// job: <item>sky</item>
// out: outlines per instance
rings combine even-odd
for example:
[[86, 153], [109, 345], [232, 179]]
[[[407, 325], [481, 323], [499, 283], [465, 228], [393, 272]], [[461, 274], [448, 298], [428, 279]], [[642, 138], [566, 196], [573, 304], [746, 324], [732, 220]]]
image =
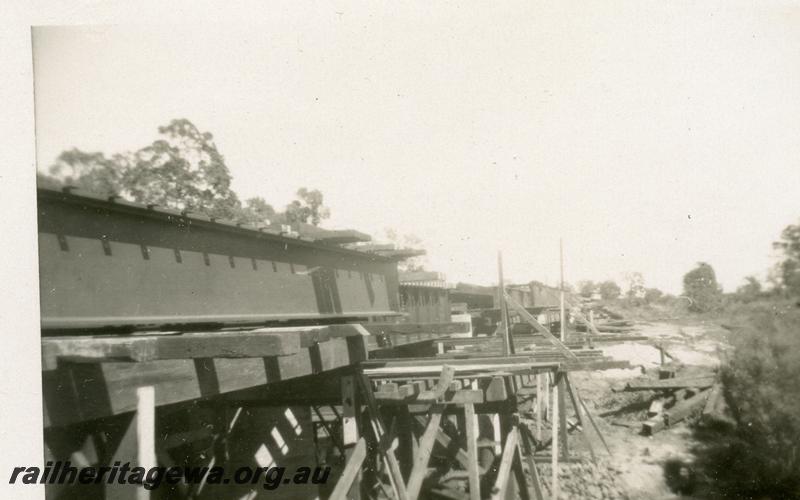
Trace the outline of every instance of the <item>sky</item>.
[[784, 3], [664, 1], [504, 2], [471, 5], [446, 2], [384, 5], [328, 4], [305, 10], [277, 9], [251, 23], [42, 27], [33, 29], [37, 163], [46, 169], [62, 150], [74, 148], [110, 154], [137, 149], [155, 140], [158, 126], [183, 117], [212, 134], [234, 178], [233, 187], [242, 198], [259, 195], [277, 207], [287, 204], [301, 185], [322, 190], [332, 215], [323, 227], [352, 228], [379, 236], [387, 228], [420, 237], [428, 251], [427, 268], [445, 273], [448, 281], [487, 284], [497, 281], [497, 251], [502, 251], [506, 279], [513, 282], [541, 281], [555, 285], [559, 275], [559, 240], [563, 238], [566, 281], [617, 279], [632, 271], [642, 272], [646, 285], [679, 294], [682, 276], [700, 260], [712, 264], [725, 291], [733, 291], [747, 274], [763, 277], [776, 258], [771, 245], [786, 225], [800, 221], [800, 5]]

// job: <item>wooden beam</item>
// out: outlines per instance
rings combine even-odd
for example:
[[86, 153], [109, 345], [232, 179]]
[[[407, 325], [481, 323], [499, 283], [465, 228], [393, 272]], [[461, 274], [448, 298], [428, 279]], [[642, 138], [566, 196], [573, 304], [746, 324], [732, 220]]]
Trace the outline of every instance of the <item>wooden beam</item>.
[[465, 414], [465, 419], [464, 424], [466, 429], [467, 449], [467, 468], [469, 483], [469, 488], [470, 500], [481, 500], [479, 468], [477, 445], [477, 430], [478, 422], [473, 404], [465, 404], [464, 408]]
[[543, 378], [547, 375], [541, 373], [537, 373], [536, 377], [536, 440], [541, 443], [542, 439], [542, 421], [543, 423], [542, 413], [544, 410], [544, 403], [543, 399], [547, 399], [547, 395], [544, 389], [544, 382]]
[[489, 382], [486, 388], [486, 401], [492, 402], [493, 401], [504, 401], [509, 398], [504, 377], [494, 376]]
[[[356, 453], [354, 446], [364, 440], [360, 436], [360, 403], [355, 376], [349, 375], [341, 378], [342, 412], [342, 439], [345, 450], [345, 454], [348, 464]], [[348, 491], [347, 498], [351, 500], [359, 500], [361, 496], [360, 474], [357, 470], [348, 487]]]
[[[270, 356], [282, 356], [297, 353], [301, 348], [301, 334], [315, 332], [307, 329], [295, 329], [278, 333], [264, 329], [238, 332], [201, 332], [177, 334], [145, 336], [99, 336], [47, 337], [42, 339], [42, 351], [45, 358], [56, 358], [74, 362], [96, 362], [113, 360], [141, 362], [172, 359], [219, 358], [254, 358]], [[52, 361], [47, 361], [47, 365], [52, 365]]]
[[357, 479], [360, 473], [361, 466], [366, 456], [367, 448], [365, 438], [360, 438], [355, 446], [349, 454], [345, 467], [333, 491], [328, 498], [331, 500], [350, 500], [355, 497], [349, 493], [354, 489], [354, 485], [357, 484]]
[[438, 381], [431, 389], [421, 392], [417, 397], [417, 401], [435, 401], [442, 398], [452, 382], [455, 374], [455, 369], [447, 365], [443, 365], [441, 370], [441, 374]]
[[603, 360], [582, 362], [579, 357], [577, 362], [572, 362], [564, 363], [561, 367], [563, 371], [592, 371], [612, 369], [626, 369], [633, 368], [629, 361], [625, 360]]
[[549, 340], [552, 344], [568, 357], [574, 359], [575, 355], [571, 353], [569, 349], [564, 345], [562, 341], [557, 338], [546, 328], [541, 325], [526, 309], [507, 294], [505, 296], [507, 304], [512, 307], [521, 318], [530, 324]]
[[361, 363], [361, 366], [365, 371], [379, 368], [398, 367], [436, 366], [439, 370], [444, 364], [455, 367], [462, 365], [480, 365], [484, 364], [501, 365], [510, 364], [529, 363], [533, 362], [533, 358], [531, 354], [510, 356], [481, 356], [473, 354], [466, 354], [461, 358], [448, 359], [444, 361], [438, 358], [389, 358], [369, 360]]
[[715, 375], [698, 377], [673, 378], [641, 382], [628, 382], [623, 391], [665, 390], [670, 390], [690, 388], [694, 388], [699, 389], [711, 387], [715, 381]]
[[504, 446], [503, 451], [491, 497], [494, 500], [504, 500], [506, 491], [510, 478], [511, 469], [518, 450], [517, 450], [519, 439], [519, 430], [514, 426], [507, 436]]
[[513, 341], [510, 334], [510, 328], [508, 312], [505, 298], [506, 294], [504, 283], [502, 257], [502, 253], [498, 251], [498, 305], [501, 315], [501, 322], [500, 327], [503, 337], [503, 354], [507, 356], [514, 353]]
[[375, 335], [398, 334], [403, 335], [424, 334], [444, 335], [465, 333], [469, 332], [470, 325], [465, 322], [451, 322], [449, 323], [363, 323], [362, 325], [370, 334]]
[[[551, 500], [558, 500], [560, 495], [558, 477], [558, 447], [557, 445], [559, 437], [559, 405], [555, 402], [552, 406], [552, 428], [551, 465], [552, 476], [551, 477]], [[553, 392], [553, 399], [557, 401], [557, 394], [559, 389], [557, 384], [554, 384], [552, 388]]]
[[[137, 388], [137, 408], [125, 433], [109, 463], [119, 461], [123, 463], [129, 462], [133, 467], [142, 467], [146, 470], [156, 466], [155, 433], [155, 395], [153, 386], [145, 386]], [[107, 483], [104, 496], [110, 500], [150, 500], [150, 490], [141, 485], [131, 484], [126, 485]]]
[[575, 395], [583, 409], [593, 428], [599, 437], [606, 450], [609, 455], [611, 455], [610, 449], [598, 427], [590, 411], [576, 390]]
[[56, 370], [45, 372], [44, 404], [49, 427], [68, 425], [73, 423], [125, 413], [136, 409], [136, 388], [143, 385], [155, 386], [156, 407], [250, 389], [324, 372], [351, 365], [347, 338], [333, 338], [319, 346], [314, 355], [311, 349], [302, 349], [294, 354], [277, 357], [232, 359], [220, 358], [181, 359], [132, 362], [61, 363]]
[[528, 493], [534, 500], [545, 500], [541, 481], [534, 457], [535, 448], [529, 435], [530, 430], [523, 426], [519, 426], [520, 434], [520, 454], [525, 457], [528, 463], [528, 470], [531, 477], [531, 482], [530, 486], [532, 490]]
[[419, 447], [412, 471], [409, 477], [406, 490], [409, 498], [414, 499], [418, 498], [423, 481], [427, 474], [427, 470], [430, 457], [438, 432], [442, 414], [444, 407], [441, 405], [435, 405], [431, 408], [430, 415], [430, 419], [423, 435], [419, 442]]
[[666, 424], [670, 426], [688, 417], [693, 413], [701, 411], [705, 404], [710, 392], [709, 390], [704, 390], [685, 400], [677, 402], [675, 405], [664, 412]]
[[452, 391], [448, 390], [441, 398], [434, 400], [421, 400], [410, 398], [401, 400], [393, 396], [388, 398], [381, 399], [377, 397], [383, 395], [380, 393], [376, 393], [376, 399], [380, 399], [382, 404], [389, 406], [398, 405], [402, 406], [407, 405], [411, 408], [419, 406], [424, 406], [428, 407], [433, 402], [446, 405], [479, 404], [485, 403], [484, 391], [478, 390], [465, 389], [465, 390]]
[[384, 446], [380, 446], [380, 451], [396, 496], [398, 500], [409, 500], [403, 480], [402, 474], [399, 463], [393, 450], [389, 447], [384, 439], [386, 433], [381, 422], [377, 404], [373, 393], [370, 380], [363, 374], [356, 375], [356, 377], [366, 402], [369, 416], [370, 425], [373, 431], [376, 441]]
[[561, 436], [560, 447], [562, 460], [565, 460], [569, 458], [568, 436], [566, 404], [566, 373], [561, 372], [557, 376], [556, 384], [558, 388], [557, 395], [557, 400], [559, 419], [559, 429]]
[[[421, 363], [417, 365], [395, 366], [387, 366], [380, 368], [364, 368], [364, 373], [370, 377], [399, 379], [408, 378], [419, 378], [439, 374], [446, 365], [454, 369], [455, 376], [474, 378], [485, 374], [490, 371], [503, 372], [509, 374], [523, 372], [531, 372], [543, 369], [554, 370], [559, 368], [560, 363], [552, 362], [538, 363], [534, 362], [524, 363], [509, 363], [501, 362], [494, 364], [449, 364], [444, 365], [440, 359], [437, 364], [431, 364]], [[488, 375], [494, 377], [497, 373]]]

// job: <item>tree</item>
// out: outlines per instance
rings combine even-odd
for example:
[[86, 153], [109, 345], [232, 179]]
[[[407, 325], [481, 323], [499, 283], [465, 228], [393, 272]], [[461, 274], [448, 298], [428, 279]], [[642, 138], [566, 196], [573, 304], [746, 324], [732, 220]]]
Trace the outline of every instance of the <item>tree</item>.
[[223, 158], [213, 142], [212, 134], [200, 131], [187, 119], [176, 119], [157, 130], [163, 137], [133, 154], [133, 166], [127, 170], [124, 180], [125, 188], [136, 202], [157, 205], [168, 208], [201, 212], [213, 217], [233, 219], [237, 214], [241, 205], [231, 186], [232, 178]]
[[780, 240], [773, 243], [774, 248], [782, 251], [784, 255], [784, 259], [779, 265], [779, 273], [783, 289], [791, 295], [800, 296], [800, 222], [797, 224], [788, 226], [782, 231]]
[[43, 185], [68, 185], [106, 196], [115, 195], [138, 203], [157, 205], [164, 208], [201, 213], [214, 218], [232, 220], [259, 225], [269, 222], [318, 224], [331, 215], [329, 209], [323, 205], [323, 194], [315, 189], [299, 188], [297, 198], [288, 205], [285, 213], [278, 212], [261, 197], [250, 198], [243, 205], [231, 186], [232, 178], [223, 156], [216, 147], [211, 133], [201, 131], [188, 119], [174, 119], [167, 125], [158, 128], [159, 138], [149, 145], [130, 153], [116, 154], [109, 158], [100, 152], [89, 153], [76, 149], [62, 152], [49, 170], [49, 175], [37, 172], [37, 182]]
[[597, 286], [594, 282], [590, 280], [582, 281], [577, 283], [577, 285], [580, 295], [584, 297], [589, 298], [596, 292]]
[[239, 213], [236, 218], [240, 221], [246, 223], [253, 224], [257, 226], [266, 225], [270, 223], [280, 222], [284, 222], [284, 214], [276, 212], [274, 208], [261, 197], [254, 197], [246, 200]]
[[762, 286], [756, 277], [752, 276], [746, 276], [745, 279], [745, 284], [741, 286], [737, 289], [736, 294], [746, 301], [751, 301], [758, 297], [762, 290]]
[[708, 263], [700, 262], [696, 268], [686, 273], [683, 278], [683, 283], [684, 295], [691, 299], [690, 309], [696, 312], [707, 312], [717, 308], [721, 302], [722, 291], [716, 279], [715, 273], [712, 267]]
[[599, 291], [603, 300], [613, 300], [619, 297], [621, 293], [621, 289], [614, 281], [608, 280], [599, 284]]
[[175, 119], [165, 126], [159, 127], [158, 132], [162, 136], [151, 144], [132, 153], [116, 154], [110, 158], [101, 153], [89, 153], [74, 149], [61, 153], [48, 172], [60, 182], [103, 195], [117, 195], [139, 203], [156, 205], [167, 208], [203, 213], [212, 217], [232, 219], [241, 212], [241, 204], [231, 186], [231, 176], [222, 156], [217, 149], [211, 133], [199, 131], [188, 119]]
[[625, 280], [627, 283], [628, 288], [626, 294], [628, 298], [644, 298], [646, 293], [644, 285], [644, 278], [640, 272], [628, 272], [625, 276]]
[[647, 303], [652, 303], [658, 301], [664, 295], [662, 291], [656, 288], [647, 288], [645, 291], [644, 298]]
[[312, 224], [318, 226], [322, 219], [326, 219], [330, 217], [330, 212], [328, 208], [323, 205], [323, 195], [318, 189], [310, 190], [302, 186], [297, 192], [298, 199], [293, 201], [286, 206], [285, 212], [287, 221], [291, 223], [299, 222]]
[[105, 196], [120, 194], [123, 190], [123, 178], [125, 173], [126, 163], [123, 155], [116, 155], [112, 158], [106, 158], [104, 154], [100, 152], [89, 153], [73, 148], [60, 154], [50, 169], [50, 175], [66, 186], [71, 186]]

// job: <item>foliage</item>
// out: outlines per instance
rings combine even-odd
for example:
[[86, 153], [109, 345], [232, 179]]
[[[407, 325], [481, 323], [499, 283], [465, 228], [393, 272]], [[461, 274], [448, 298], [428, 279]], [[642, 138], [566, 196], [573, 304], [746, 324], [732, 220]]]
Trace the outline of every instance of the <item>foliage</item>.
[[644, 298], [647, 303], [653, 303], [657, 301], [663, 297], [664, 293], [660, 290], [656, 288], [646, 288], [644, 294]]
[[244, 204], [239, 211], [237, 219], [245, 223], [252, 224], [257, 226], [266, 225], [273, 223], [285, 222], [285, 216], [275, 211], [275, 209], [261, 197], [254, 197], [246, 200]]
[[238, 198], [231, 188], [231, 176], [222, 156], [217, 149], [209, 132], [201, 132], [187, 119], [177, 119], [158, 129], [162, 137], [133, 154], [132, 167], [127, 169], [124, 178], [124, 190], [130, 193], [134, 201], [182, 210], [201, 212], [213, 217], [232, 219], [237, 215], [240, 204]]
[[621, 293], [621, 289], [614, 281], [608, 280], [603, 282], [598, 285], [601, 296], [603, 300], [613, 300], [619, 297]]
[[625, 280], [627, 283], [627, 287], [626, 296], [631, 299], [636, 298], [644, 298], [645, 294], [644, 279], [640, 272], [630, 272], [625, 274]]
[[800, 498], [800, 386], [797, 382], [800, 378], [800, 308], [772, 303], [749, 305], [745, 314], [751, 318], [745, 328], [734, 333], [731, 338], [735, 348], [732, 360], [721, 370], [725, 396], [731, 408], [736, 425], [732, 428], [701, 429], [698, 434], [703, 444], [696, 450], [697, 464], [708, 482], [708, 498], [766, 498], [777, 499]]
[[582, 281], [577, 283], [577, 287], [580, 295], [584, 297], [589, 298], [594, 294], [598, 286], [597, 284], [590, 280]]
[[318, 190], [309, 190], [303, 187], [297, 191], [297, 195], [298, 199], [293, 201], [286, 206], [285, 214], [287, 221], [294, 223], [299, 222], [312, 224], [318, 226], [322, 219], [327, 219], [330, 215], [329, 209], [323, 205], [323, 194]]
[[708, 312], [717, 309], [721, 303], [722, 290], [717, 282], [714, 270], [708, 263], [700, 262], [697, 267], [684, 275], [683, 280], [684, 295], [691, 299], [690, 311], [698, 312]]
[[745, 279], [745, 284], [737, 288], [736, 295], [738, 299], [748, 302], [757, 299], [762, 292], [762, 285], [755, 276], [747, 276]]
[[789, 294], [795, 296], [800, 296], [800, 221], [798, 224], [790, 225], [785, 228], [781, 234], [781, 239], [773, 244], [774, 248], [782, 251], [784, 255], [784, 259], [779, 265], [779, 273], [784, 290]]
[[60, 154], [51, 168], [50, 173], [53, 179], [57, 179], [65, 185], [74, 187], [106, 196], [110, 196], [121, 191], [125, 169], [124, 157], [120, 155], [107, 159], [104, 154], [99, 152], [89, 153], [74, 148]]
[[115, 195], [134, 202], [157, 205], [166, 208], [202, 213], [211, 217], [255, 224], [308, 222], [317, 225], [331, 214], [323, 204], [323, 194], [317, 189], [300, 188], [297, 192], [298, 199], [287, 205], [285, 214], [278, 212], [261, 197], [249, 198], [243, 205], [232, 188], [232, 177], [223, 156], [216, 147], [211, 133], [201, 131], [188, 119], [176, 119], [158, 129], [159, 138], [148, 145], [133, 152], [116, 154], [109, 158], [99, 152], [89, 153], [74, 148], [61, 153], [49, 170], [48, 174], [37, 172], [37, 181], [41, 184], [69, 185], [105, 196]]

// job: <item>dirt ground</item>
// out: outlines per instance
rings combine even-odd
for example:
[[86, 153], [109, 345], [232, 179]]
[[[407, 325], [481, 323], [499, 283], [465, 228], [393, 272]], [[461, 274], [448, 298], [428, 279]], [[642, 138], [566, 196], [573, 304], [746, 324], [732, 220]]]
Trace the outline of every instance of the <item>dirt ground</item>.
[[[652, 436], [641, 435], [642, 422], [647, 419], [646, 412], [653, 392], [613, 392], [613, 388], [621, 388], [629, 381], [639, 378], [656, 379], [660, 360], [659, 351], [647, 341], [597, 345], [608, 355], [619, 360], [627, 360], [637, 368], [625, 370], [616, 369], [599, 372], [578, 372], [570, 375], [571, 381], [594, 414], [612, 453], [611, 459], [597, 450], [602, 450], [602, 445], [590, 431], [588, 436], [605, 470], [613, 476], [614, 489], [601, 496], [586, 493], [585, 498], [675, 499], [692, 498], [673, 493], [666, 483], [665, 464], [671, 460], [691, 461], [690, 450], [694, 443], [689, 425], [685, 420]], [[660, 342], [674, 359], [670, 362], [680, 368], [680, 377], [716, 369], [728, 350], [725, 330], [715, 324], [682, 320], [669, 322], [638, 323], [636, 333]], [[573, 434], [572, 440], [577, 451], [585, 447], [580, 436]], [[564, 495], [571, 499], [579, 496]], [[579, 490], [582, 497], [585, 490]]]

